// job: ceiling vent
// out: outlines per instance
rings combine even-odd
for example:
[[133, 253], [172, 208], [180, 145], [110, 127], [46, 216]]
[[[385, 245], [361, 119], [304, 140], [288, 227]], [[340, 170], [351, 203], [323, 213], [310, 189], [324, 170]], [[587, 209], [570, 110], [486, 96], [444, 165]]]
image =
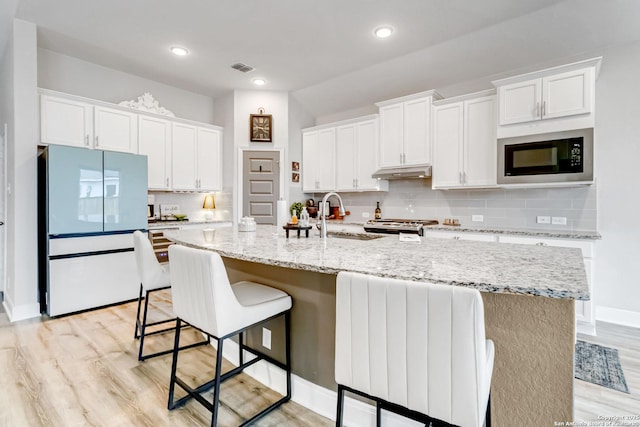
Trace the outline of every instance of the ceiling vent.
[[246, 64], [242, 63], [239, 62], [232, 65], [231, 64], [231, 68], [235, 69], [244, 73], [247, 73], [255, 70], [255, 68]]

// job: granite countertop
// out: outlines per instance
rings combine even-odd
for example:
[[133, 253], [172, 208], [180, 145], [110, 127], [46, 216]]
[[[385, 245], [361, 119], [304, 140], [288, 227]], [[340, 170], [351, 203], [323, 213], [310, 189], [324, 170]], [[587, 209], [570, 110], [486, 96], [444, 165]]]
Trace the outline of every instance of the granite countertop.
[[428, 230], [480, 233], [493, 234], [503, 234], [534, 237], [560, 238], [575, 239], [596, 240], [601, 239], [601, 235], [597, 232], [593, 231], [569, 230], [557, 230], [545, 229], [523, 228], [495, 227], [469, 226], [451, 226], [439, 224], [425, 227]]
[[288, 268], [333, 274], [343, 271], [359, 272], [378, 276], [471, 287], [484, 292], [524, 294], [563, 299], [589, 300], [590, 296], [582, 255], [580, 249], [503, 243], [419, 238], [420, 242], [400, 242], [398, 235], [374, 235], [381, 237], [370, 240], [357, 240], [335, 237], [341, 235], [356, 236], [364, 233], [335, 224], [327, 230], [334, 235], [322, 241], [314, 229], [310, 238], [285, 238], [284, 230], [271, 226], [258, 226], [256, 232], [238, 232], [237, 227], [221, 228], [205, 233], [201, 230], [169, 230], [164, 235], [171, 240], [188, 246], [216, 251], [222, 256], [247, 261]]

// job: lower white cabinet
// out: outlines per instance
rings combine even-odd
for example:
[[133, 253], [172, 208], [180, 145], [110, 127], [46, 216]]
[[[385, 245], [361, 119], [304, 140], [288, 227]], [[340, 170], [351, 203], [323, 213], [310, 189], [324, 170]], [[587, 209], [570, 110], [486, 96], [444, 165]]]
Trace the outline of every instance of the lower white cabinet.
[[594, 253], [594, 243], [590, 241], [579, 240], [575, 239], [558, 239], [499, 235], [498, 242], [535, 245], [544, 245], [560, 247], [579, 248], [582, 252], [589, 289], [591, 296], [590, 301], [575, 301], [576, 319], [578, 323], [578, 332], [595, 335], [595, 307], [593, 303], [593, 278], [592, 265]]

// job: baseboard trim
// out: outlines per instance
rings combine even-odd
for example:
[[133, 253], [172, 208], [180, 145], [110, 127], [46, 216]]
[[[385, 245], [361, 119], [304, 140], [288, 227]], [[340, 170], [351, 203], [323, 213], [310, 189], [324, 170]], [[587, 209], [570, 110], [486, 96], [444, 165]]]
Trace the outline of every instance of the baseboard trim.
[[577, 333], [593, 336], [597, 336], [595, 324], [579, 322], [577, 322]]
[[638, 312], [613, 308], [609, 307], [598, 306], [596, 309], [596, 319], [600, 321], [633, 327], [640, 328], [640, 313]]
[[[334, 421], [336, 416], [337, 392], [325, 388], [315, 384], [292, 373], [292, 400], [308, 409]], [[344, 427], [354, 427], [375, 426], [376, 415], [374, 406], [365, 402], [346, 396], [344, 403]], [[264, 361], [260, 361], [244, 370], [244, 372], [259, 382], [281, 394], [286, 393], [286, 380], [284, 371]], [[424, 425], [398, 415], [384, 411], [382, 415], [383, 425], [390, 427], [415, 427]], [[236, 342], [227, 339], [224, 344], [223, 357], [237, 367], [239, 360], [239, 348]], [[251, 357], [251, 353], [245, 352], [247, 358]], [[216, 347], [215, 340], [211, 344]]]
[[10, 322], [14, 322], [34, 318], [40, 317], [40, 307], [38, 303], [32, 304], [26, 304], [13, 307], [6, 298], [3, 302], [4, 309]]

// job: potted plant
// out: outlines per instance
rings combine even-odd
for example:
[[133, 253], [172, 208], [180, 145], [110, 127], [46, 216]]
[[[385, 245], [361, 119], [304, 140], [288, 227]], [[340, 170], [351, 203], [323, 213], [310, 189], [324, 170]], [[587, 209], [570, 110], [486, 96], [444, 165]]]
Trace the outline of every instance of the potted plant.
[[298, 217], [299, 218], [303, 208], [303, 204], [300, 202], [294, 202], [296, 203], [292, 203], [290, 207], [290, 214], [293, 215], [295, 211], [296, 217]]

